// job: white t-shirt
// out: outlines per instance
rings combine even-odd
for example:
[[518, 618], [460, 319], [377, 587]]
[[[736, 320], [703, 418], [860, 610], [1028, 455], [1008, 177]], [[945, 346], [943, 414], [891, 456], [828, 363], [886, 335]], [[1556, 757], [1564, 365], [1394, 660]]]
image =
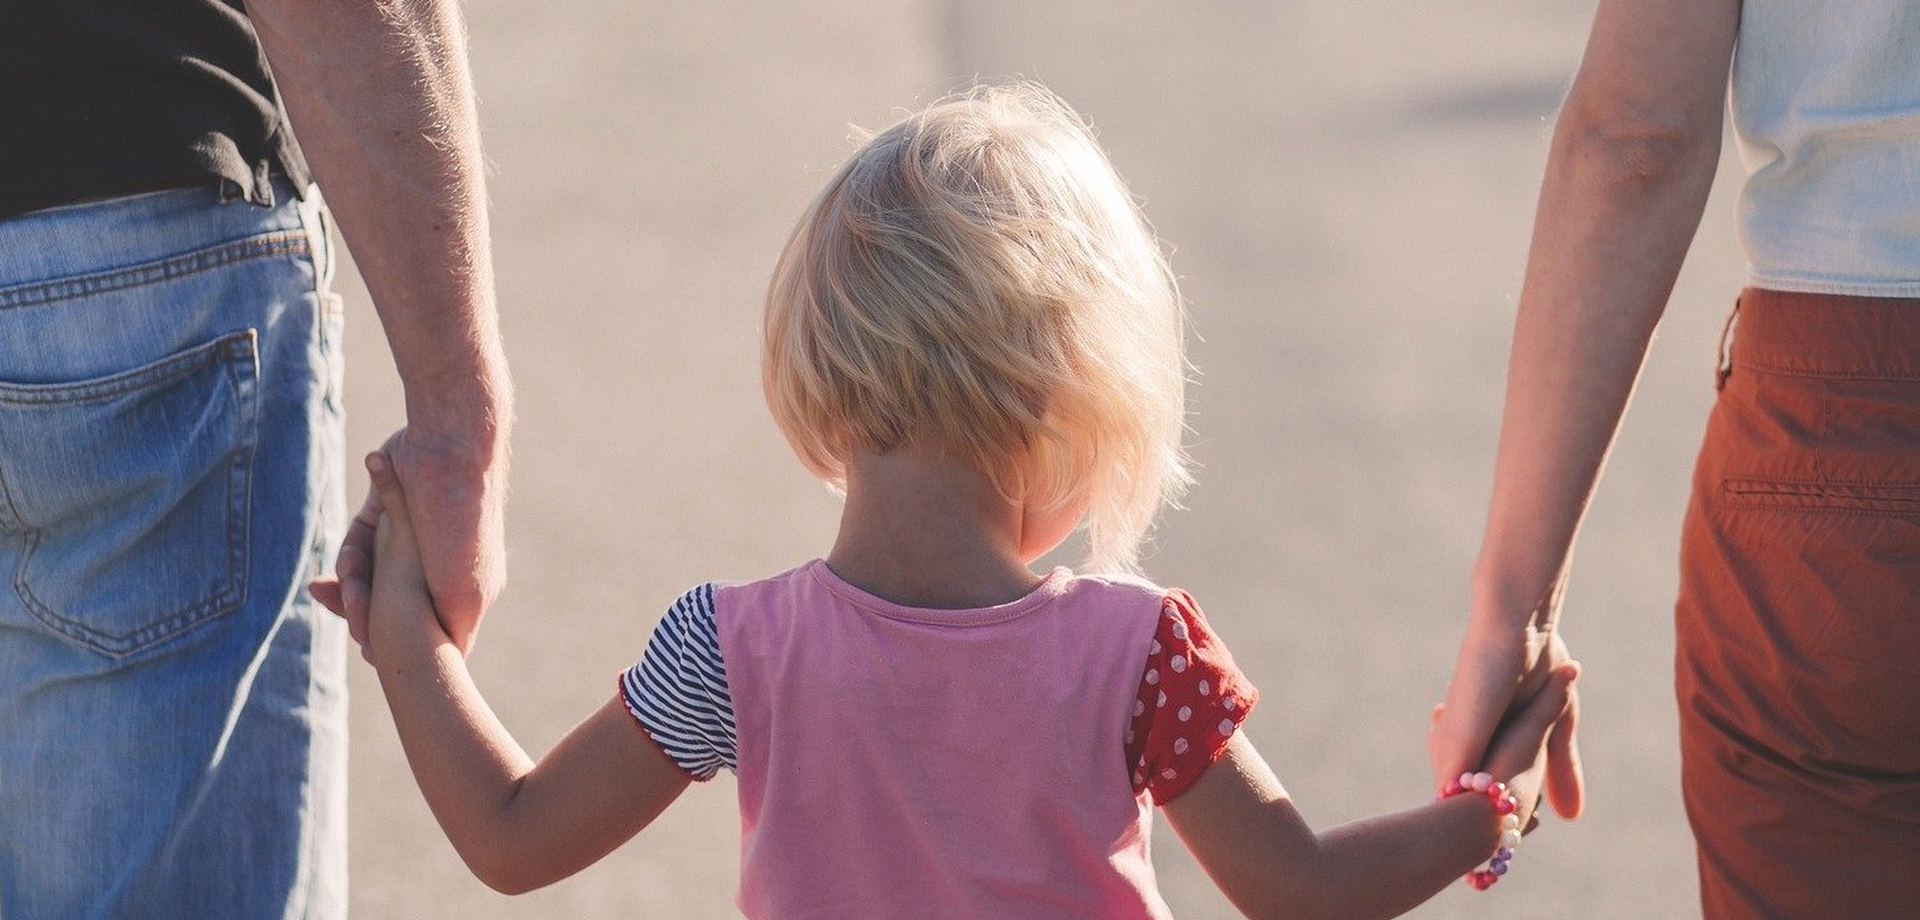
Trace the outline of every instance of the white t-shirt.
[[1731, 114], [1741, 156], [1750, 173], [1740, 198], [1739, 223], [1752, 285], [1784, 291], [1920, 298], [1920, 0], [1745, 0], [1731, 82]]

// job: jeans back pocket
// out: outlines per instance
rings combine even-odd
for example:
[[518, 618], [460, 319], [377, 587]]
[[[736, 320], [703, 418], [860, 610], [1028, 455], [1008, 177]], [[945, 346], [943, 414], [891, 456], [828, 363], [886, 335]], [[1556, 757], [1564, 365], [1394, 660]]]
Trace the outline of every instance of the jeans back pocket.
[[49, 629], [102, 654], [119, 658], [148, 649], [243, 604], [246, 596], [250, 489], [258, 414], [258, 364], [256, 333], [248, 328], [129, 371], [73, 383], [0, 384], [0, 530], [10, 531], [23, 544], [12, 585], [29, 613]]

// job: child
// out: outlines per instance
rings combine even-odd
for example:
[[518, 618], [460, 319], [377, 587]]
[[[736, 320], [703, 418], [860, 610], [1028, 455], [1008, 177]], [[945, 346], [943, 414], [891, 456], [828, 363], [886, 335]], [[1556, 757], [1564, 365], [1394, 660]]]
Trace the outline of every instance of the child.
[[[379, 528], [367, 644], [418, 782], [447, 834], [478, 877], [506, 893], [534, 889], [579, 871], [642, 830], [691, 783], [733, 769], [744, 820], [740, 906], [749, 917], [1168, 917], [1147, 856], [1152, 804], [1161, 805], [1183, 840], [1232, 901], [1250, 916], [1375, 917], [1403, 913], [1520, 836], [1513, 803], [1536, 800], [1545, 730], [1565, 705], [1570, 666], [1496, 740], [1486, 769], [1512, 783], [1510, 795], [1483, 774], [1424, 807], [1313, 833], [1239, 727], [1258, 697], [1189, 597], [1132, 575], [1136, 550], [1157, 511], [1184, 482], [1181, 306], [1155, 240], [1081, 118], [1033, 85], [980, 89], [936, 104], [872, 138], [841, 168], [801, 220], [776, 268], [767, 301], [763, 385], [775, 418], [806, 466], [846, 495], [840, 532], [827, 557], [759, 582], [699, 585], [673, 605], [614, 697], [535, 765], [494, 718], [432, 611], [399, 483], [380, 454], [368, 459], [385, 511]], [[1084, 521], [1092, 544], [1088, 575], [1029, 568]], [[1471, 877], [1482, 888], [1504, 870], [1506, 854]]]

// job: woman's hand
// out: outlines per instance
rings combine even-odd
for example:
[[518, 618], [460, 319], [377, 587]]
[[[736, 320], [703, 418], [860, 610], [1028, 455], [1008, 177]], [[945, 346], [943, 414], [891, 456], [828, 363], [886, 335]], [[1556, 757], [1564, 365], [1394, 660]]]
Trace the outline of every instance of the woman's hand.
[[[1437, 786], [1463, 773], [1484, 769], [1497, 774], [1491, 760], [1504, 737], [1495, 737], [1503, 724], [1511, 722], [1548, 687], [1553, 675], [1571, 663], [1568, 649], [1557, 631], [1527, 628], [1524, 632], [1492, 635], [1470, 633], [1462, 647], [1445, 702], [1437, 709], [1429, 737], [1429, 751]], [[1584, 779], [1578, 751], [1576, 734], [1579, 708], [1577, 689], [1568, 685], [1566, 706], [1554, 719], [1545, 745], [1544, 788], [1556, 812], [1569, 820], [1579, 817], [1584, 805]], [[1538, 786], [1521, 804], [1531, 815], [1539, 794]]]

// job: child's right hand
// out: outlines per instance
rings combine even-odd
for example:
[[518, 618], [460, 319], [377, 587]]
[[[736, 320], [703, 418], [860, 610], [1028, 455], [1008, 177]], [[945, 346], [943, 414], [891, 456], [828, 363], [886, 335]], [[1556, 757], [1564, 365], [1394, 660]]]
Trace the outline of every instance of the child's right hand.
[[377, 667], [390, 666], [451, 641], [439, 620], [429, 591], [416, 538], [406, 504], [404, 489], [385, 454], [376, 452], [367, 457], [367, 468], [383, 509], [375, 535], [375, 555], [366, 641], [362, 648], [363, 656]]
[[1547, 684], [1518, 712], [1501, 725], [1494, 735], [1481, 770], [1506, 783], [1519, 806], [1517, 813], [1523, 828], [1531, 829], [1533, 814], [1539, 803], [1545, 776], [1547, 738], [1555, 724], [1569, 708], [1573, 684], [1579, 672], [1578, 662], [1567, 662], [1552, 670]]

